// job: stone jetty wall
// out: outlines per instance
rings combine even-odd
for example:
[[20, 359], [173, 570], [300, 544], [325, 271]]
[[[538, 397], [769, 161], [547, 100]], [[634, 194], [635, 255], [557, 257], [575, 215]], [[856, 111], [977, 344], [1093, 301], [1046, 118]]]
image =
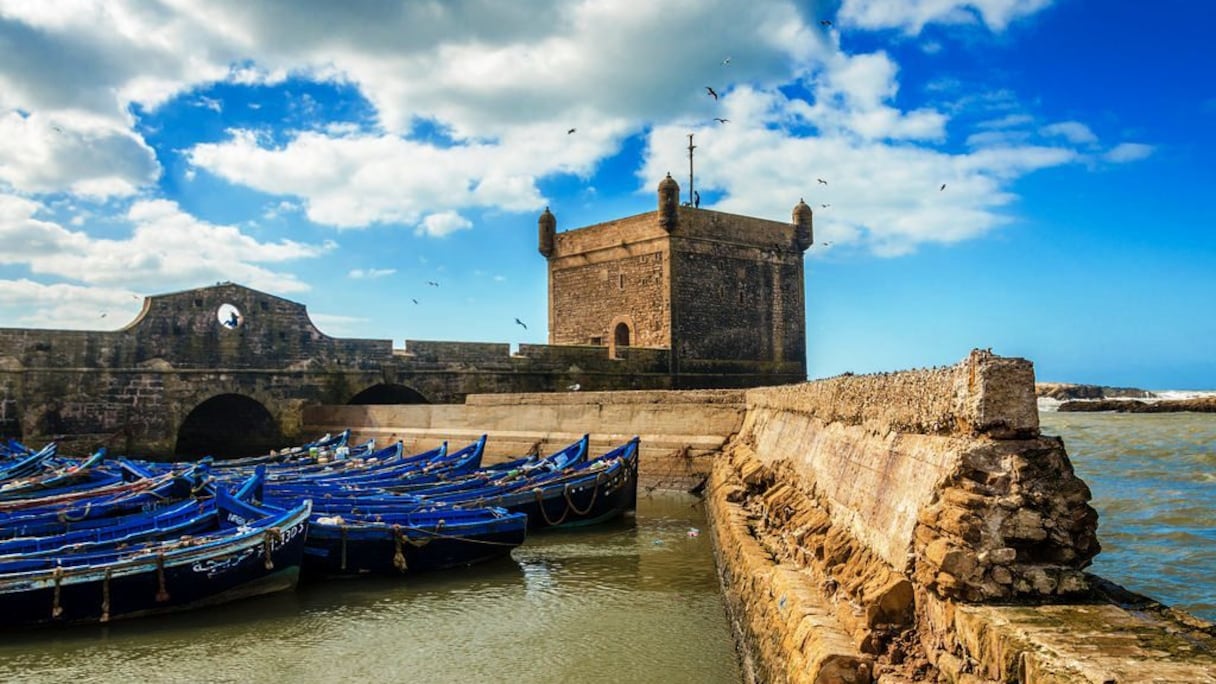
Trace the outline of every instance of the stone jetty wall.
[[715, 461], [706, 496], [727, 604], [754, 678], [766, 682], [1216, 682], [1216, 629], [1123, 592], [1083, 571], [1099, 548], [1089, 489], [1075, 476], [1060, 439], [1039, 435], [1031, 363], [978, 352], [950, 368], [864, 376], [846, 376], [798, 385], [747, 391], [744, 424]]

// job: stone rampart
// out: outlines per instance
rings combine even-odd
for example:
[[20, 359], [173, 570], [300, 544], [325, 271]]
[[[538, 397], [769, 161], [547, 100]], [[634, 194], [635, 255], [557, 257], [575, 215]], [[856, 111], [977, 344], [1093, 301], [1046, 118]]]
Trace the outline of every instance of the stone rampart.
[[[715, 461], [707, 498], [727, 603], [757, 677], [763, 681], [852, 682], [883, 681], [1010, 682], [1215, 681], [1216, 629], [1162, 610], [1129, 612], [1110, 596], [1107, 584], [1083, 572], [1099, 548], [1089, 490], [1074, 474], [1060, 440], [1039, 435], [1031, 363], [977, 351], [954, 367], [867, 376], [845, 376], [793, 386], [748, 390], [744, 425]], [[1102, 634], [1106, 624], [1129, 632], [1113, 637]]]

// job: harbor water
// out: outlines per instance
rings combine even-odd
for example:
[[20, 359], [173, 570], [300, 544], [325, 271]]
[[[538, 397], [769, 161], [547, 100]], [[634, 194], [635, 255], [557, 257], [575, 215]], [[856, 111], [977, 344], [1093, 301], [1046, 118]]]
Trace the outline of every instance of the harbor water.
[[1093, 497], [1092, 504], [1099, 513], [1098, 535], [1103, 548], [1090, 570], [1133, 590], [1209, 620], [1216, 620], [1216, 413], [1063, 413], [1040, 410], [1042, 433], [1061, 436], [1078, 475], [1089, 484]]
[[700, 501], [688, 495], [640, 495], [636, 517], [582, 530], [539, 532], [500, 563], [400, 579], [368, 577], [300, 585], [300, 590], [201, 611], [88, 627], [7, 634], [0, 641], [0, 682], [329, 682], [552, 682], [738, 682], [742, 679], [713, 564], [712, 549]]

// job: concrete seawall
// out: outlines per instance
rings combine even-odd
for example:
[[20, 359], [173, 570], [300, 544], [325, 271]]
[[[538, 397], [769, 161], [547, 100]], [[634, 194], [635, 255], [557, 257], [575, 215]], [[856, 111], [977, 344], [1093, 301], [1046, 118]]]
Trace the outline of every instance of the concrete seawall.
[[1060, 439], [1039, 435], [1032, 364], [976, 351], [954, 367], [864, 376], [846, 376], [796, 385], [731, 392], [641, 392], [474, 396], [464, 406], [318, 407], [304, 417], [313, 430], [355, 426], [359, 435], [401, 438], [421, 448], [444, 438], [459, 440], [488, 432], [500, 455], [555, 447], [589, 431], [603, 447], [637, 433], [643, 437], [643, 485], [679, 488], [706, 482], [704, 489], [724, 596], [752, 679], [765, 682], [1216, 682], [1216, 627], [1122, 590], [1083, 571], [1099, 549], [1089, 489], [1074, 474]]

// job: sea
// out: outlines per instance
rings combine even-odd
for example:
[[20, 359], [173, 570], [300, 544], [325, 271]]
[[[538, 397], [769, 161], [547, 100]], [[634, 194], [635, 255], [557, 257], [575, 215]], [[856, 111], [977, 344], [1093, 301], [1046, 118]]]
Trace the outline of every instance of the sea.
[[[1077, 474], [1089, 485], [1093, 497], [1091, 504], [1099, 513], [1098, 537], [1103, 547], [1090, 571], [1152, 598], [1205, 619], [1216, 621], [1216, 413], [1167, 413], [1057, 412], [1058, 402], [1040, 399], [1039, 410], [1042, 433], [1061, 437]], [[1159, 399], [1216, 396], [1216, 392], [1154, 391]]]

